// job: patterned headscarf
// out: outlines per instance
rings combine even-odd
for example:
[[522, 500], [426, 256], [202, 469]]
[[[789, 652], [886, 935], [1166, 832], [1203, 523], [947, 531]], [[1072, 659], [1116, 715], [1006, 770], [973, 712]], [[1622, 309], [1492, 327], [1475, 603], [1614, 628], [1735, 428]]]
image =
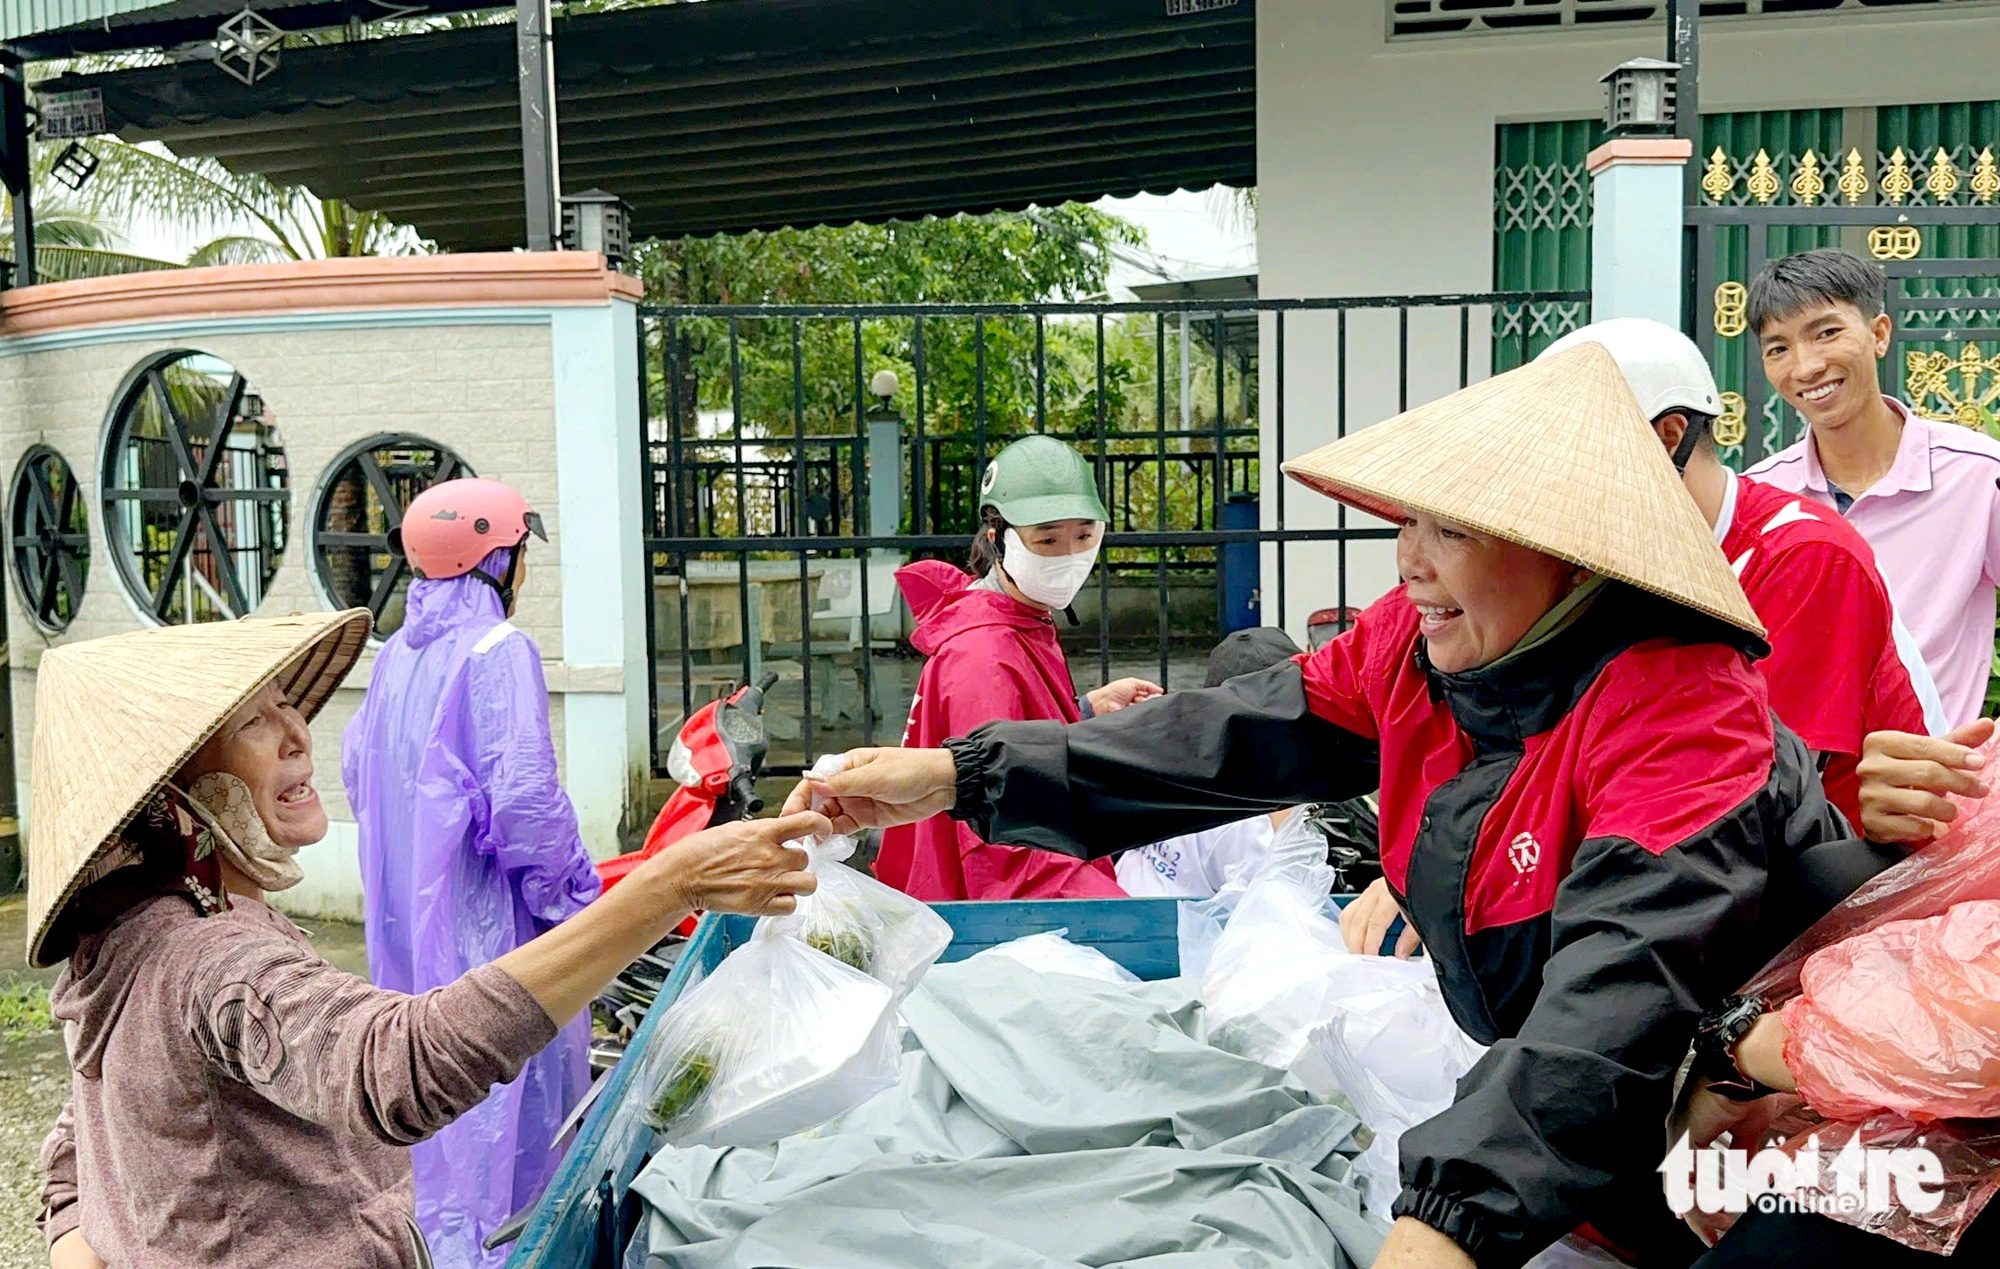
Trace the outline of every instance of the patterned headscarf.
[[102, 931], [135, 906], [158, 895], [177, 894], [188, 901], [200, 916], [212, 916], [227, 909], [214, 838], [184, 793], [170, 784], [154, 795], [126, 828], [115, 848], [86, 872], [82, 886], [63, 919], [75, 924], [79, 936]]

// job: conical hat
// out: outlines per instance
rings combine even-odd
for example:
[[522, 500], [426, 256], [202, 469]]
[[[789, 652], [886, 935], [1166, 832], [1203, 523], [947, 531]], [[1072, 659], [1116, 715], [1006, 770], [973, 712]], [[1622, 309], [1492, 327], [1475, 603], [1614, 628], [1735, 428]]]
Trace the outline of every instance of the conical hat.
[[371, 624], [367, 609], [156, 628], [58, 647], [44, 654], [37, 671], [29, 839], [29, 963], [39, 967], [66, 959], [73, 949], [49, 938], [62, 909], [83, 885], [93, 864], [107, 856], [130, 820], [229, 718], [267, 684], [275, 682], [309, 719], [322, 708], [364, 650]]
[[1765, 631], [1610, 353], [1597, 343], [1586, 343], [1474, 385], [1348, 436], [1283, 465], [1285, 473], [1326, 495], [1399, 523], [1417, 510], [1502, 538], [1670, 598], [1763, 638]]

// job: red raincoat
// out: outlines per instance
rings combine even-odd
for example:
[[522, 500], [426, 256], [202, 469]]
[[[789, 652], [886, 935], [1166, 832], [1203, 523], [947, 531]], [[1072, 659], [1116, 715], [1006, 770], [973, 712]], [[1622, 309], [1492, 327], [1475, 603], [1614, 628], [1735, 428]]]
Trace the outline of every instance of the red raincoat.
[[[947, 562], [916, 561], [897, 572], [897, 583], [917, 620], [912, 644], [929, 658], [921, 674], [902, 745], [929, 748], [995, 720], [1079, 720], [1081, 716], [1072, 679], [1050, 615], [999, 592], [967, 588], [972, 578]], [[882, 881], [924, 901], [1123, 896], [1109, 860], [1088, 862], [1048, 851], [986, 844], [970, 827], [943, 815], [885, 831], [874, 872]]]

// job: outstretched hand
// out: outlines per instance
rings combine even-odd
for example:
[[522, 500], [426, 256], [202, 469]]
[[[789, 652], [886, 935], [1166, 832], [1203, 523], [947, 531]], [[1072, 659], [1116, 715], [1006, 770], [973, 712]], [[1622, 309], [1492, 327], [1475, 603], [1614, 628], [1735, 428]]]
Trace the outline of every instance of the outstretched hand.
[[1985, 756], [1977, 750], [1994, 736], [1995, 721], [1982, 718], [1957, 729], [1942, 738], [1895, 732], [1878, 732], [1867, 736], [1857, 770], [1860, 780], [1861, 830], [1869, 840], [1884, 843], [1924, 844], [1943, 833], [1959, 812], [1946, 796], [1986, 797], [1990, 790], [1979, 774], [1985, 766]]
[[850, 834], [869, 828], [887, 828], [926, 819], [953, 807], [956, 793], [956, 767], [950, 752], [944, 749], [864, 748], [848, 752], [846, 769], [833, 774], [804, 777], [787, 798], [785, 814], [816, 809], [831, 821], [834, 832]]
[[1159, 685], [1141, 678], [1127, 677], [1112, 682], [1087, 694], [1093, 713], [1099, 715], [1114, 713], [1131, 705], [1163, 695], [1164, 691]]
[[813, 893], [817, 884], [805, 852], [787, 843], [826, 834], [828, 825], [824, 817], [807, 811], [771, 819], [742, 820], [706, 829], [689, 836], [641, 865], [641, 869], [658, 869], [666, 882], [661, 891], [683, 896], [667, 907], [758, 916], [789, 914], [796, 909], [797, 897]]

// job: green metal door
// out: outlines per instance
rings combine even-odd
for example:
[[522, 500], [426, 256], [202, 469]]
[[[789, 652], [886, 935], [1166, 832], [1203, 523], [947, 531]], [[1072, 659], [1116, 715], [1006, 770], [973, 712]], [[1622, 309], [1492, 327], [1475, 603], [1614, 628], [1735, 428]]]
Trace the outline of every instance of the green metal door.
[[[1498, 125], [1496, 132], [1494, 199], [1494, 287], [1495, 291], [1588, 290], [1590, 286], [1591, 195], [1585, 157], [1605, 137], [1600, 120], [1568, 120]], [[1582, 322], [1586, 315], [1582, 304], [1504, 306], [1494, 316], [1492, 363], [1495, 373], [1518, 367]]]

